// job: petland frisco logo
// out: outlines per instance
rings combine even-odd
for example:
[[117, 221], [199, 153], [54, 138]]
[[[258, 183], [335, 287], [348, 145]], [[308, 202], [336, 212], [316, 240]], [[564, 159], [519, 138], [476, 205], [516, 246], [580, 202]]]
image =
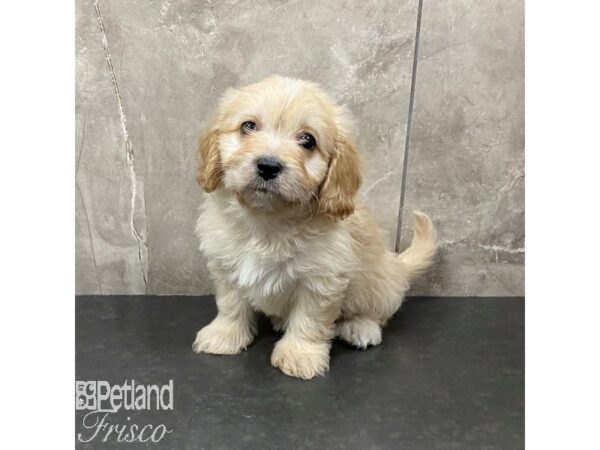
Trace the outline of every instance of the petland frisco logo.
[[[136, 418], [141, 417], [135, 411], [166, 410], [173, 410], [173, 379], [163, 386], [138, 384], [133, 380], [127, 380], [121, 385], [112, 385], [106, 381], [76, 381], [76, 409], [89, 411], [83, 418], [82, 422], [83, 432], [78, 433], [77, 438], [80, 442], [90, 442], [96, 440], [106, 441], [113, 440], [120, 442], [159, 442], [169, 433], [173, 432], [163, 424], [140, 424], [132, 422], [131, 416], [135, 414]], [[116, 417], [122, 417], [121, 423], [114, 423]], [[117, 414], [122, 410], [130, 414]]]

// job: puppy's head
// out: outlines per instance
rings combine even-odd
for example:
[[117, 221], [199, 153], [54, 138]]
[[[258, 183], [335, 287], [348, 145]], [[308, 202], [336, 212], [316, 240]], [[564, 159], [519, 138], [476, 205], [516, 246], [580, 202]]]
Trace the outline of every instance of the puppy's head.
[[198, 171], [198, 182], [207, 193], [219, 188], [235, 194], [243, 205], [256, 210], [273, 211], [285, 207], [312, 209], [336, 219], [348, 216], [354, 211], [355, 199], [361, 180], [359, 157], [351, 137], [350, 118], [346, 108], [335, 105], [315, 84], [295, 79], [273, 76], [241, 89], [231, 89], [225, 93], [218, 106], [216, 114], [200, 142], [200, 165]]

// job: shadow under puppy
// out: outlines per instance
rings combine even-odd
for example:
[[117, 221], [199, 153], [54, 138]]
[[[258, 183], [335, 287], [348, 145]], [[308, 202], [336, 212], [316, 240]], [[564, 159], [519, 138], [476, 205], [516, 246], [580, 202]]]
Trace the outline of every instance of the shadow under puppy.
[[261, 311], [271, 318], [274, 327], [285, 333], [272, 350], [271, 363], [287, 375], [308, 379], [328, 371], [331, 341], [336, 335], [359, 348], [380, 344], [382, 337], [382, 327], [399, 308], [411, 280], [431, 264], [436, 248], [435, 231], [429, 218], [424, 213], [414, 212], [414, 235], [410, 247], [400, 255], [390, 252], [383, 243], [379, 229], [366, 209], [356, 204], [356, 196], [361, 182], [360, 159], [352, 138], [350, 114], [345, 107], [336, 105], [316, 84], [295, 79], [271, 76], [255, 84], [239, 89], [229, 89], [220, 101], [215, 116], [201, 140], [198, 182], [207, 194], [196, 229], [216, 288], [217, 317], [198, 332], [193, 347], [195, 351], [216, 354], [236, 354], [250, 345], [256, 332], [255, 311]]

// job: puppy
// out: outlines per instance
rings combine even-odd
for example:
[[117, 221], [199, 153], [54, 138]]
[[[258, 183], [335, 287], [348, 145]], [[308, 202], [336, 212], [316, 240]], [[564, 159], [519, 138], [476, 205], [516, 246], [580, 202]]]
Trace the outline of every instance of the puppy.
[[430, 265], [436, 250], [435, 231], [429, 218], [424, 213], [414, 212], [414, 235], [410, 247], [400, 255], [390, 252], [384, 245], [379, 229], [366, 209], [356, 204], [357, 192], [361, 183], [360, 158], [352, 138], [350, 114], [345, 107], [334, 104], [316, 84], [296, 79], [271, 76], [245, 88], [228, 90], [220, 101], [215, 115], [200, 142], [200, 163], [197, 174], [199, 184], [207, 194], [196, 228], [216, 289], [217, 317], [198, 332], [193, 348], [197, 353], [236, 354], [251, 344], [256, 333], [255, 312], [260, 311], [270, 317], [275, 328], [284, 333], [272, 351], [271, 364], [290, 376], [309, 379], [328, 371], [331, 342], [335, 335], [362, 350], [382, 342], [382, 328], [400, 306], [410, 281]]

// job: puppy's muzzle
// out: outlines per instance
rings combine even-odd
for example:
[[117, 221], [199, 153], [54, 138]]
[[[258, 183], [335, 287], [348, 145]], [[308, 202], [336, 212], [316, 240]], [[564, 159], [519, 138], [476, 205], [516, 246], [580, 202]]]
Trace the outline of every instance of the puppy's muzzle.
[[256, 161], [257, 173], [263, 180], [268, 181], [276, 178], [281, 172], [283, 168], [283, 164], [277, 159], [273, 157], [261, 157]]

